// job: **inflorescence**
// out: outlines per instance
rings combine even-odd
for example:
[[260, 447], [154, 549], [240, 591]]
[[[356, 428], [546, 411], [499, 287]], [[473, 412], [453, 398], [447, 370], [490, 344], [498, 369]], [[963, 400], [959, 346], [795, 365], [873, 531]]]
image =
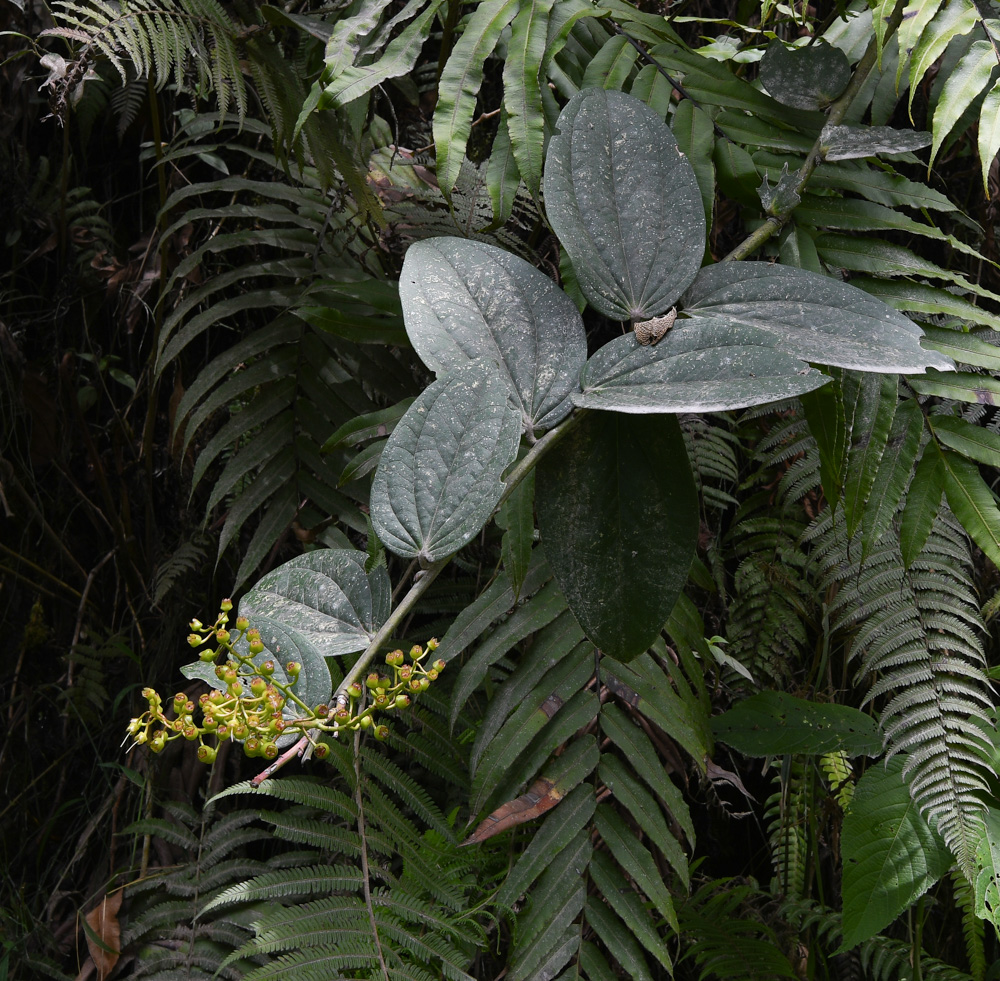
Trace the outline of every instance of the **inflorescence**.
[[[423, 648], [415, 644], [406, 656], [401, 649], [387, 654], [384, 661], [392, 669], [392, 677], [372, 671], [363, 685], [354, 681], [343, 690], [346, 697], [333, 706], [308, 706], [292, 690], [303, 667], [295, 661], [285, 665], [286, 683], [275, 677], [275, 663], [269, 659], [258, 665], [252, 660], [266, 650], [259, 633], [244, 616], [236, 618], [235, 634], [227, 629], [232, 602], [224, 599], [216, 623], [207, 627], [198, 620], [191, 621], [188, 642], [193, 649], [215, 640], [215, 647], [203, 650], [199, 656], [205, 663], [215, 663], [215, 674], [222, 687], [200, 695], [197, 707], [185, 692], [176, 693], [170, 704], [172, 714], [165, 712], [160, 694], [148, 687], [141, 692], [148, 702], [148, 711], [130, 721], [128, 731], [137, 744], [146, 744], [153, 752], [160, 753], [170, 741], [181, 738], [199, 743], [198, 758], [208, 764], [215, 760], [219, 745], [226, 739], [242, 742], [245, 755], [274, 760], [279, 751], [276, 740], [284, 734], [307, 735], [318, 758], [326, 757], [329, 748], [317, 739], [320, 734], [371, 729], [379, 740], [388, 738], [389, 728], [375, 721], [376, 714], [409, 707], [413, 696], [427, 689], [446, 665], [440, 658], [427, 667], [421, 662], [439, 646], [434, 638]], [[245, 638], [249, 656], [239, 653], [235, 647]], [[201, 724], [195, 721], [196, 710], [201, 714]]]

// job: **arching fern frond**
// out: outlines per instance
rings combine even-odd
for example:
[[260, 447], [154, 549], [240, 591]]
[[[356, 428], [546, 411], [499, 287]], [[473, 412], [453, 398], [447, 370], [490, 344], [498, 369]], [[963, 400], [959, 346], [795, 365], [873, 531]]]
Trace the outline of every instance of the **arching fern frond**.
[[990, 773], [982, 755], [989, 745], [975, 721], [981, 719], [984, 727], [992, 706], [980, 638], [983, 628], [972, 580], [972, 565], [963, 531], [950, 512], [943, 508], [934, 522], [924, 550], [908, 570], [904, 569], [898, 538], [887, 533], [872, 548], [868, 559], [861, 563], [858, 544], [849, 545], [843, 521], [826, 511], [811, 532], [825, 585], [840, 589], [830, 608], [831, 627], [848, 635], [848, 658], [860, 660], [856, 679], [871, 678], [867, 701], [885, 698], [880, 721], [889, 753], [905, 752], [912, 796], [931, 825], [936, 826], [968, 875], [975, 865], [975, 853]]
[[129, 82], [128, 63], [132, 65], [136, 75], [149, 77], [157, 87], [164, 87], [172, 75], [178, 89], [185, 89], [190, 74], [196, 79], [195, 88], [200, 96], [214, 90], [218, 98], [220, 114], [225, 114], [231, 101], [235, 101], [241, 120], [247, 112], [247, 94], [240, 63], [238, 44], [240, 29], [217, 0], [129, 0], [118, 3], [107, 0], [56, 0], [57, 16], [61, 24], [42, 33], [82, 42], [76, 60], [84, 64], [103, 55], [121, 75], [123, 86]]

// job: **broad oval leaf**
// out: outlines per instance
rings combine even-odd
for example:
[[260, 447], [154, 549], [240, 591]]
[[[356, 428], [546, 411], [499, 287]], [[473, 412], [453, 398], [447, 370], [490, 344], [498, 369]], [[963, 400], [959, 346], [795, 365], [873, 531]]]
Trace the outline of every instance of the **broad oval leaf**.
[[385, 446], [373, 483], [370, 501], [371, 520], [380, 540], [396, 554], [431, 562], [452, 554], [474, 537], [488, 520], [503, 491], [502, 473], [516, 456], [520, 427], [519, 414], [509, 403], [507, 390], [495, 365], [482, 359], [457, 367], [428, 387], [400, 420]]
[[723, 714], [712, 719], [712, 729], [716, 738], [748, 756], [768, 756], [794, 753], [821, 754], [843, 749], [849, 756], [876, 755], [882, 751], [883, 739], [874, 720], [857, 709], [844, 705], [815, 703], [776, 691], [765, 691], [744, 699]]
[[571, 609], [591, 641], [620, 662], [631, 660], [647, 650], [666, 622], [685, 582], [695, 550], [699, 523], [697, 494], [678, 421], [672, 415], [631, 415], [603, 412], [589, 413], [540, 461], [536, 473], [536, 507], [543, 546], [549, 563]]
[[702, 269], [682, 299], [685, 314], [694, 318], [715, 318], [734, 327], [739, 324], [754, 326], [772, 334], [785, 351], [805, 361], [866, 371], [920, 373], [929, 367], [953, 370], [952, 359], [920, 347], [921, 330], [915, 323], [865, 292], [831, 278], [800, 269], [762, 262], [722, 262]]
[[929, 827], [912, 798], [902, 773], [904, 760], [897, 756], [885, 764], [871, 767], [858, 783], [850, 810], [844, 820], [842, 839], [843, 871], [843, 950], [849, 949], [884, 929], [948, 870], [954, 860], [941, 837]]
[[605, 345], [586, 363], [581, 378], [582, 393], [573, 395], [573, 403], [579, 407], [642, 414], [722, 411], [766, 403], [810, 391], [826, 383], [829, 379], [778, 347], [778, 340], [762, 331], [741, 325], [689, 320], [673, 328], [655, 345], [640, 345], [631, 332]]
[[578, 374], [586, 359], [586, 337], [581, 316], [572, 301], [551, 279], [522, 259], [493, 246], [459, 238], [441, 237], [412, 244], [407, 252], [400, 278], [400, 293], [407, 333], [421, 360], [437, 374], [482, 357], [499, 363], [501, 374], [520, 407], [526, 432], [549, 429], [572, 411], [568, 395], [577, 389]]
[[822, 40], [804, 47], [787, 48], [781, 40], [775, 39], [770, 42], [760, 64], [760, 79], [769, 94], [780, 103], [799, 109], [814, 110], [824, 108], [843, 92], [851, 78], [851, 68], [847, 56], [838, 48]]
[[666, 125], [654, 111], [640, 101], [621, 92], [587, 88], [572, 98], [561, 114], [546, 157], [543, 187], [548, 217], [571, 261], [581, 288], [590, 303], [604, 315], [618, 320], [649, 319], [668, 311], [700, 267], [705, 243], [705, 220], [699, 187], [693, 169]]
[[[288, 683], [282, 666], [293, 660], [303, 665], [294, 691], [306, 704], [314, 706], [328, 701], [333, 687], [325, 658], [364, 650], [389, 615], [391, 587], [385, 568], [381, 566], [366, 574], [364, 553], [348, 549], [321, 549], [296, 557], [266, 575], [240, 600], [239, 611], [259, 631], [266, 650], [252, 659], [258, 664], [273, 659], [278, 680]], [[214, 687], [223, 687], [214, 674], [214, 666], [198, 662], [181, 670], [188, 677], [200, 677]], [[243, 656], [250, 656], [245, 638], [236, 648]]]

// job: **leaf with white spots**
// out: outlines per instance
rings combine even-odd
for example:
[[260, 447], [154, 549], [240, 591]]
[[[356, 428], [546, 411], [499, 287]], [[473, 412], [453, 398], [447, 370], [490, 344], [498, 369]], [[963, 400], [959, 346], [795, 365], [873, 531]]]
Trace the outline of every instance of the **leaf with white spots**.
[[572, 301], [551, 279], [519, 257], [490, 245], [449, 236], [414, 243], [408, 250], [400, 277], [400, 294], [407, 333], [416, 352], [427, 367], [439, 374], [482, 357], [495, 361], [508, 388], [520, 406], [524, 432], [541, 432], [555, 425], [571, 411], [570, 393], [578, 389], [577, 378], [586, 358], [586, 337], [581, 316]]
[[520, 414], [509, 402], [508, 393], [495, 364], [482, 359], [459, 366], [429, 386], [400, 420], [386, 444], [373, 483], [370, 501], [371, 518], [379, 539], [394, 553], [429, 563], [451, 555], [478, 534], [496, 507], [504, 488], [501, 475], [516, 456], [520, 429]]
[[575, 95], [561, 113], [547, 152], [543, 187], [547, 216], [572, 262], [580, 287], [590, 304], [606, 316], [620, 320], [645, 320], [665, 314], [698, 272], [705, 246], [705, 215], [699, 186], [690, 162], [680, 151], [674, 136], [656, 112], [632, 96], [616, 91], [589, 88]]

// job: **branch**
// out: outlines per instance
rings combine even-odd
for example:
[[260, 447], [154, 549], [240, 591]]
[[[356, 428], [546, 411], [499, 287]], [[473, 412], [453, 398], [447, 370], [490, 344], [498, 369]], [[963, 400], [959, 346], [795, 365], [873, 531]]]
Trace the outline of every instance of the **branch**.
[[[877, 61], [877, 39], [874, 35], [858, 64], [844, 93], [830, 105], [827, 125], [840, 125], [852, 103], [860, 92]], [[744, 239], [741, 243], [721, 261], [745, 260], [779, 231], [786, 224], [795, 208], [794, 203], [773, 216], [768, 216], [767, 220]], [[823, 156], [822, 135], [816, 140], [798, 174], [799, 179], [794, 192], [800, 197]], [[896, 6], [887, 21], [886, 39], [896, 32], [902, 20], [904, 0], [897, 0]]]

